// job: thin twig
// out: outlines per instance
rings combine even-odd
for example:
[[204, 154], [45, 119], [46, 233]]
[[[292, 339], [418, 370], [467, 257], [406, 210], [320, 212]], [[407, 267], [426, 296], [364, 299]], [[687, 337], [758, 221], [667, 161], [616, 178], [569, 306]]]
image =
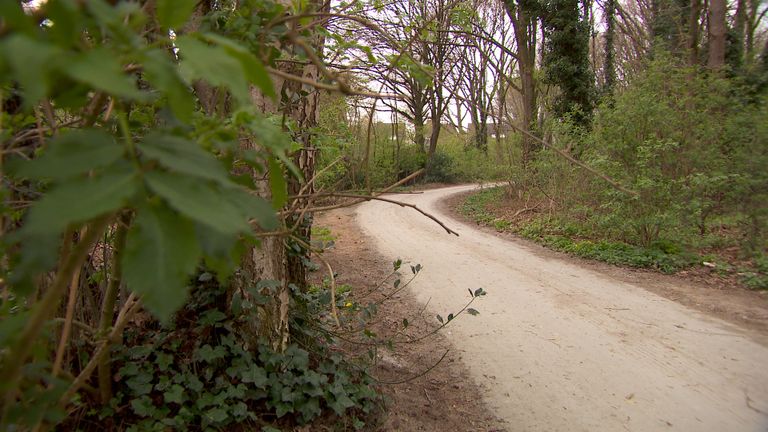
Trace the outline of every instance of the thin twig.
[[[447, 233], [459, 236], [459, 234], [445, 225], [443, 222], [431, 214], [421, 209], [416, 205], [378, 196], [370, 196], [354, 194], [338, 193], [327, 193], [320, 196], [352, 198], [359, 200], [358, 202], [376, 200], [398, 205], [402, 207], [408, 207], [413, 209], [432, 220], [442, 227]], [[295, 198], [302, 198], [300, 196]]]

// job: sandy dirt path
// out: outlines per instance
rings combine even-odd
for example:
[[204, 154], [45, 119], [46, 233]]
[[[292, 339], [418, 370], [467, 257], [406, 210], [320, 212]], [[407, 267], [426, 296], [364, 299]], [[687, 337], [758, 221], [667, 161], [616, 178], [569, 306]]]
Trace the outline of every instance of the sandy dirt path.
[[422, 194], [394, 196], [432, 213], [460, 233], [460, 237], [449, 235], [432, 221], [413, 211], [374, 200], [358, 207], [357, 220], [364, 232], [371, 237], [382, 254], [424, 266], [421, 274], [410, 287], [418, 300], [428, 304], [428, 311], [444, 315], [457, 310], [468, 300], [467, 289], [484, 288], [489, 294], [476, 304], [481, 313], [478, 317], [463, 316], [448, 329], [447, 336], [462, 355], [473, 377], [483, 388], [486, 402], [507, 423], [510, 431], [731, 431], [768, 432], [768, 341], [764, 335], [722, 321], [663, 298], [639, 287], [558, 259], [542, 257], [524, 245], [484, 233], [441, 212], [438, 203], [447, 196], [467, 190], [474, 186], [460, 186], [427, 191]]

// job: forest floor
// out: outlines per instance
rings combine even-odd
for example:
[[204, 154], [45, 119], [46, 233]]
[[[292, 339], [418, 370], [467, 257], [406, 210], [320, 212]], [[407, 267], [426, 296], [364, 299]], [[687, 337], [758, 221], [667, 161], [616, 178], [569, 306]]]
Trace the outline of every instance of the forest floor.
[[[382, 384], [380, 388], [389, 401], [387, 411], [376, 431], [473, 431], [482, 432], [505, 431], [509, 429], [488, 409], [481, 396], [481, 391], [469, 376], [468, 371], [461, 360], [461, 353], [454, 350], [443, 334], [439, 333], [415, 344], [398, 345], [394, 351], [379, 350], [380, 360], [370, 373], [384, 382], [407, 381], [400, 384]], [[315, 225], [329, 230], [335, 244], [322, 255], [336, 272], [336, 283], [351, 285], [353, 298], [366, 296], [392, 271], [392, 262], [398, 257], [387, 257], [378, 253], [374, 245], [366, 239], [354, 220], [355, 208], [345, 208], [316, 216]], [[379, 320], [371, 328], [379, 335], [392, 334], [404, 317], [422, 316], [424, 309], [408, 291], [404, 290], [380, 306], [378, 314]], [[423, 319], [410, 319], [409, 328], [411, 334], [428, 333], [435, 325]], [[435, 364], [446, 351], [448, 352], [444, 359], [425, 375], [411, 379]], [[313, 274], [314, 283], [319, 283], [326, 275], [321, 270]]]

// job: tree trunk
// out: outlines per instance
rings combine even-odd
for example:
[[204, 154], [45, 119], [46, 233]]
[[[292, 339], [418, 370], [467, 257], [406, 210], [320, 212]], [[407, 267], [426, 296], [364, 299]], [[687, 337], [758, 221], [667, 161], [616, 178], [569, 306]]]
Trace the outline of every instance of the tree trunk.
[[[534, 77], [536, 56], [536, 49], [537, 17], [531, 15], [531, 11], [527, 11], [522, 7], [507, 0], [505, 4], [509, 16], [513, 24], [517, 48], [518, 62], [518, 70], [521, 82], [522, 116], [521, 129], [526, 132], [531, 133], [535, 130], [537, 108], [536, 82]], [[536, 142], [524, 133], [521, 140], [522, 146], [522, 166], [527, 166], [532, 159], [537, 146]]]
[[[271, 300], [259, 308], [257, 321], [248, 323], [249, 336], [255, 342], [261, 339], [267, 340], [273, 350], [283, 351], [290, 341], [289, 312], [291, 296], [291, 283], [302, 289], [306, 283], [304, 260], [309, 256], [309, 251], [299, 246], [300, 252], [287, 253], [286, 244], [296, 241], [280, 236], [269, 236], [262, 238], [260, 246], [248, 250], [242, 259], [240, 276], [235, 282], [235, 288], [246, 294], [245, 288], [255, 286], [261, 289], [260, 293]], [[314, 176], [316, 150], [313, 145], [311, 132], [318, 120], [317, 111], [320, 93], [310, 86], [273, 77], [275, 93], [282, 96], [282, 100], [277, 104], [257, 90], [252, 90], [253, 103], [265, 114], [274, 114], [281, 110], [284, 118], [292, 120], [296, 126], [293, 138], [303, 147], [293, 155], [293, 160], [307, 182]], [[312, 214], [304, 214], [299, 221], [298, 216], [289, 216], [285, 222], [289, 226], [297, 226], [294, 235], [308, 244], [312, 221]], [[291, 63], [285, 63], [284, 71], [314, 81], [319, 79], [319, 69], [311, 64], [298, 66]], [[271, 197], [271, 190], [268, 181], [254, 173], [254, 178], [262, 196]], [[297, 194], [303, 185], [297, 179], [288, 177], [288, 194]], [[308, 41], [317, 53], [321, 53], [324, 38], [318, 36]], [[252, 147], [259, 145], [251, 139], [246, 139], [244, 145]], [[306, 194], [315, 191], [310, 183], [301, 193]]]
[[702, 5], [702, 0], [691, 0], [688, 24], [688, 36], [687, 41], [688, 61], [689, 65], [694, 66], [699, 64], [699, 23]]
[[708, 29], [709, 33], [709, 48], [708, 67], [712, 70], [718, 70], [723, 67], [725, 60], [726, 26], [726, 0], [710, 0], [709, 21]]

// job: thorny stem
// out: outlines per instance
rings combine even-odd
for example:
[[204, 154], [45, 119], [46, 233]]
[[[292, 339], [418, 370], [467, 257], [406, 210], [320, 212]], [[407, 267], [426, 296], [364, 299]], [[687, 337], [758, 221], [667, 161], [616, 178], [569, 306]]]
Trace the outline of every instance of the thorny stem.
[[119, 313], [114, 326], [108, 335], [104, 337], [94, 353], [92, 358], [73, 382], [69, 388], [59, 400], [59, 405], [65, 406], [80, 388], [84, 386], [91, 375], [98, 365], [108, 353], [110, 344], [119, 336], [130, 319], [141, 307], [141, 301], [132, 293], [124, 304]]
[[2, 421], [0, 421], [0, 430], [5, 430], [7, 423], [7, 409], [13, 402], [21, 375], [21, 370], [31, 350], [45, 323], [57, 308], [75, 271], [83, 264], [92, 245], [100, 236], [111, 218], [110, 215], [97, 219], [88, 230], [84, 237], [66, 257], [56, 276], [52, 285], [45, 293], [40, 301], [36, 304], [26, 325], [4, 357], [4, 366], [0, 374], [0, 383], [2, 383], [3, 403]]
[[[127, 230], [130, 220], [129, 216], [123, 215], [120, 219], [115, 238], [113, 257], [113, 269], [104, 296], [98, 330], [97, 337], [103, 337], [108, 331], [113, 322], [115, 310], [115, 306], [119, 292], [122, 278], [122, 267], [121, 262]], [[106, 353], [99, 362], [98, 367], [98, 373], [99, 391], [103, 404], [110, 400], [112, 393], [111, 382], [111, 362], [109, 350], [106, 350]]]

